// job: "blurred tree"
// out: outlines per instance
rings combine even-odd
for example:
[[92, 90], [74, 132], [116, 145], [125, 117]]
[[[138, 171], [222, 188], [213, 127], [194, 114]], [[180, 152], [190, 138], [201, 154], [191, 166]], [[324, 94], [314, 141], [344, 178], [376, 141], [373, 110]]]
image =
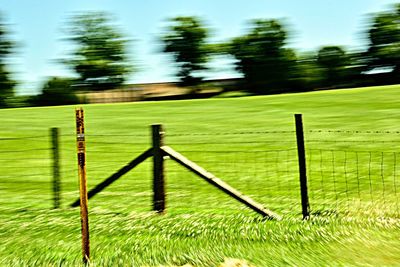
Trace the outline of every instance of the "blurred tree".
[[11, 79], [9, 71], [7, 69], [7, 60], [8, 56], [12, 53], [15, 46], [14, 42], [10, 40], [8, 36], [8, 32], [6, 28], [7, 26], [3, 23], [2, 18], [0, 13], [0, 107], [6, 107], [8, 101], [14, 94], [14, 87], [16, 83]]
[[396, 4], [392, 10], [376, 14], [373, 18], [368, 33], [369, 43], [369, 47], [367, 52], [368, 64], [369, 69], [372, 70], [376, 68], [392, 68], [392, 74], [397, 77], [396, 81], [400, 82], [400, 4]]
[[79, 99], [75, 94], [73, 88], [73, 82], [74, 80], [66, 78], [56, 77], [51, 77], [44, 83], [41, 94], [36, 96], [31, 97], [29, 102], [34, 105], [41, 106], [46, 106], [63, 105], [74, 104], [79, 103]]
[[229, 53], [233, 55], [237, 60], [236, 69], [244, 75], [245, 85], [250, 92], [263, 94], [273, 92], [279, 92], [292, 86], [292, 82], [298, 71], [296, 65], [296, 55], [293, 49], [285, 48], [287, 37], [287, 32], [281, 22], [277, 20], [253, 20], [252, 27], [249, 33], [241, 37], [235, 38], [230, 44]]
[[342, 47], [336, 46], [326, 46], [319, 49], [317, 57], [317, 62], [322, 71], [323, 77], [322, 86], [335, 87], [340, 87], [346, 80], [346, 68], [348, 65], [348, 57], [345, 51]]
[[347, 87], [352, 87], [367, 86], [371, 84], [368, 80], [363, 73], [365, 71], [367, 63], [367, 60], [365, 56], [365, 52], [363, 51], [353, 51], [355, 50], [347, 52], [347, 66], [345, 69], [345, 82], [344, 86]]
[[79, 76], [76, 86], [79, 88], [91, 90], [102, 90], [111, 89], [120, 86], [125, 80], [126, 76], [132, 69], [127, 56], [126, 49], [127, 39], [125, 39], [111, 23], [110, 15], [102, 12], [91, 12], [74, 16], [70, 22], [68, 30], [70, 34], [69, 40], [76, 44], [76, 49], [73, 54], [72, 59], [66, 60], [66, 63], [72, 67]]
[[298, 76], [299, 83], [300, 83], [303, 90], [307, 90], [314, 89], [321, 87], [323, 76], [322, 71], [320, 67], [317, 62], [317, 56], [316, 52], [312, 51], [305, 52], [299, 53], [297, 61], [297, 68], [299, 73]]
[[167, 33], [162, 38], [164, 45], [163, 52], [172, 53], [179, 67], [178, 76], [182, 85], [187, 86], [195, 85], [202, 81], [202, 77], [195, 73], [206, 69], [205, 63], [207, 63], [209, 51], [206, 41], [208, 34], [208, 30], [202, 24], [199, 18], [195, 17], [177, 17], [170, 20], [172, 24], [167, 29]]

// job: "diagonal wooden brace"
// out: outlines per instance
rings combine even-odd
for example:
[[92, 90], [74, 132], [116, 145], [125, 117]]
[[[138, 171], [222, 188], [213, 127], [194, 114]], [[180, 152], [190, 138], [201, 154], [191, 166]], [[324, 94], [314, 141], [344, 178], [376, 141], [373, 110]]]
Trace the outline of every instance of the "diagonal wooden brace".
[[[88, 192], [88, 199], [92, 198], [93, 197], [107, 187], [117, 180], [122, 176], [153, 155], [153, 149], [151, 148], [144, 152], [125, 166], [99, 184]], [[77, 200], [69, 206], [74, 207], [75, 207], [79, 206], [80, 200], [81, 199], [77, 199]]]
[[167, 146], [161, 146], [162, 151], [172, 159], [183, 166], [189, 170], [193, 172], [205, 180], [209, 183], [215, 186], [230, 196], [234, 198], [261, 215], [270, 219], [281, 220], [281, 216], [269, 210], [249, 197], [244, 195], [240, 192], [212, 174], [208, 172], [204, 169], [195, 163], [191, 161], [182, 155], [171, 148]]

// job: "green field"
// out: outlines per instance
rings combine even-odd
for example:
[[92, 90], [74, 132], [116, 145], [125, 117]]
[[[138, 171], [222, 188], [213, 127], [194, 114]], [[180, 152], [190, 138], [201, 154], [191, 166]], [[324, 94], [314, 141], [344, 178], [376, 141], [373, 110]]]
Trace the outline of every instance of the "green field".
[[[84, 105], [86, 119], [88, 184], [91, 188], [123, 166], [151, 145], [149, 124], [161, 123], [165, 126], [167, 144], [238, 189], [284, 217], [282, 221], [267, 221], [238, 202], [228, 197], [170, 160], [166, 164], [167, 190], [167, 213], [161, 216], [151, 212], [151, 160], [147, 161], [89, 201], [92, 261], [93, 266], [171, 266], [189, 264], [196, 266], [217, 266], [228, 258], [242, 259], [254, 266], [394, 266], [400, 262], [399, 186], [397, 181], [400, 176], [400, 85], [267, 96], [224, 98], [201, 100], [146, 102], [119, 104]], [[74, 106], [9, 109], [0, 110], [0, 244], [0, 266], [75, 266], [81, 263], [79, 210], [67, 207], [78, 197], [78, 184], [76, 158]], [[311, 220], [302, 221], [298, 180], [297, 155], [293, 113], [302, 113], [304, 118], [311, 210]], [[52, 209], [52, 175], [49, 127], [59, 127], [61, 132], [62, 209]]]

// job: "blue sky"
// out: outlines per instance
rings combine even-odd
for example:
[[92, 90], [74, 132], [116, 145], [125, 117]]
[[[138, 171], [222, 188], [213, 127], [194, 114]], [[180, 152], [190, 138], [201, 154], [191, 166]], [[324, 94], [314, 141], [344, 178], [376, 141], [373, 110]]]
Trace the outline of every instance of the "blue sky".
[[[38, 1], [28, 0], [0, 0], [0, 9], [10, 27], [13, 37], [19, 44], [18, 50], [11, 60], [14, 77], [20, 82], [19, 93], [28, 94], [36, 92], [46, 77], [57, 75], [71, 75], [70, 71], [57, 61], [67, 56], [71, 45], [65, 40], [66, 34], [63, 30], [69, 17], [76, 12], [87, 11], [106, 11], [113, 14], [120, 29], [125, 35], [133, 40], [129, 48], [133, 60], [139, 71], [135, 73], [129, 78], [129, 82], [147, 82], [174, 81], [174, 69], [169, 56], [160, 52], [160, 44], [156, 39], [162, 34], [168, 18], [180, 15], [194, 15], [202, 17], [213, 34], [212, 41], [224, 41], [244, 33], [248, 21], [255, 18], [284, 18], [289, 30], [291, 31], [290, 46], [302, 50], [312, 50], [324, 45], [335, 44], [357, 49], [365, 44], [363, 37], [368, 14], [384, 10], [391, 4], [398, 3], [398, 0], [245, 0], [153, 0], [142, 1], [122, 0], [69, 0], [65, 1], [43, 0]], [[221, 61], [213, 66], [214, 74], [210, 74], [209, 78], [225, 77], [237, 75], [228, 65]]]

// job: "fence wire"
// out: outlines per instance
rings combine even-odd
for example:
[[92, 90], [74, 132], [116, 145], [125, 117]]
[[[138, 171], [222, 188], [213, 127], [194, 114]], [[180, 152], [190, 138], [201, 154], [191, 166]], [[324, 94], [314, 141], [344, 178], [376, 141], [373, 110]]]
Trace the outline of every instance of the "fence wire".
[[50, 152], [51, 152], [48, 140], [49, 136], [29, 136], [25, 137], [0, 138], [0, 207], [8, 209], [22, 209], [33, 206], [40, 207], [48, 207], [52, 205], [50, 201], [52, 192], [50, 180], [52, 169], [51, 170]]
[[[308, 183], [310, 203], [312, 215], [325, 214], [360, 214], [367, 216], [399, 217], [399, 189], [400, 133], [395, 131], [364, 131], [310, 130], [305, 132]], [[298, 216], [301, 212], [297, 151], [294, 131], [240, 131], [231, 133], [166, 133], [165, 143], [191, 160], [245, 194], [269, 208], [281, 214]], [[52, 150], [50, 136], [28, 136], [15, 138], [0, 138], [0, 199], [2, 208], [21, 209], [29, 207], [40, 208], [52, 208]], [[243, 205], [227, 196], [170, 159], [166, 159], [166, 174], [167, 208], [170, 212], [216, 212], [220, 213], [249, 212]], [[87, 139], [87, 163], [88, 185], [90, 189], [114, 173], [151, 146], [150, 135], [142, 135], [88, 134]], [[152, 193], [152, 163], [149, 159], [111, 185], [91, 200], [90, 205], [101, 209], [120, 212], [147, 211], [151, 209]], [[75, 136], [71, 135], [60, 135], [62, 207], [66, 207], [78, 197], [78, 187]]]

